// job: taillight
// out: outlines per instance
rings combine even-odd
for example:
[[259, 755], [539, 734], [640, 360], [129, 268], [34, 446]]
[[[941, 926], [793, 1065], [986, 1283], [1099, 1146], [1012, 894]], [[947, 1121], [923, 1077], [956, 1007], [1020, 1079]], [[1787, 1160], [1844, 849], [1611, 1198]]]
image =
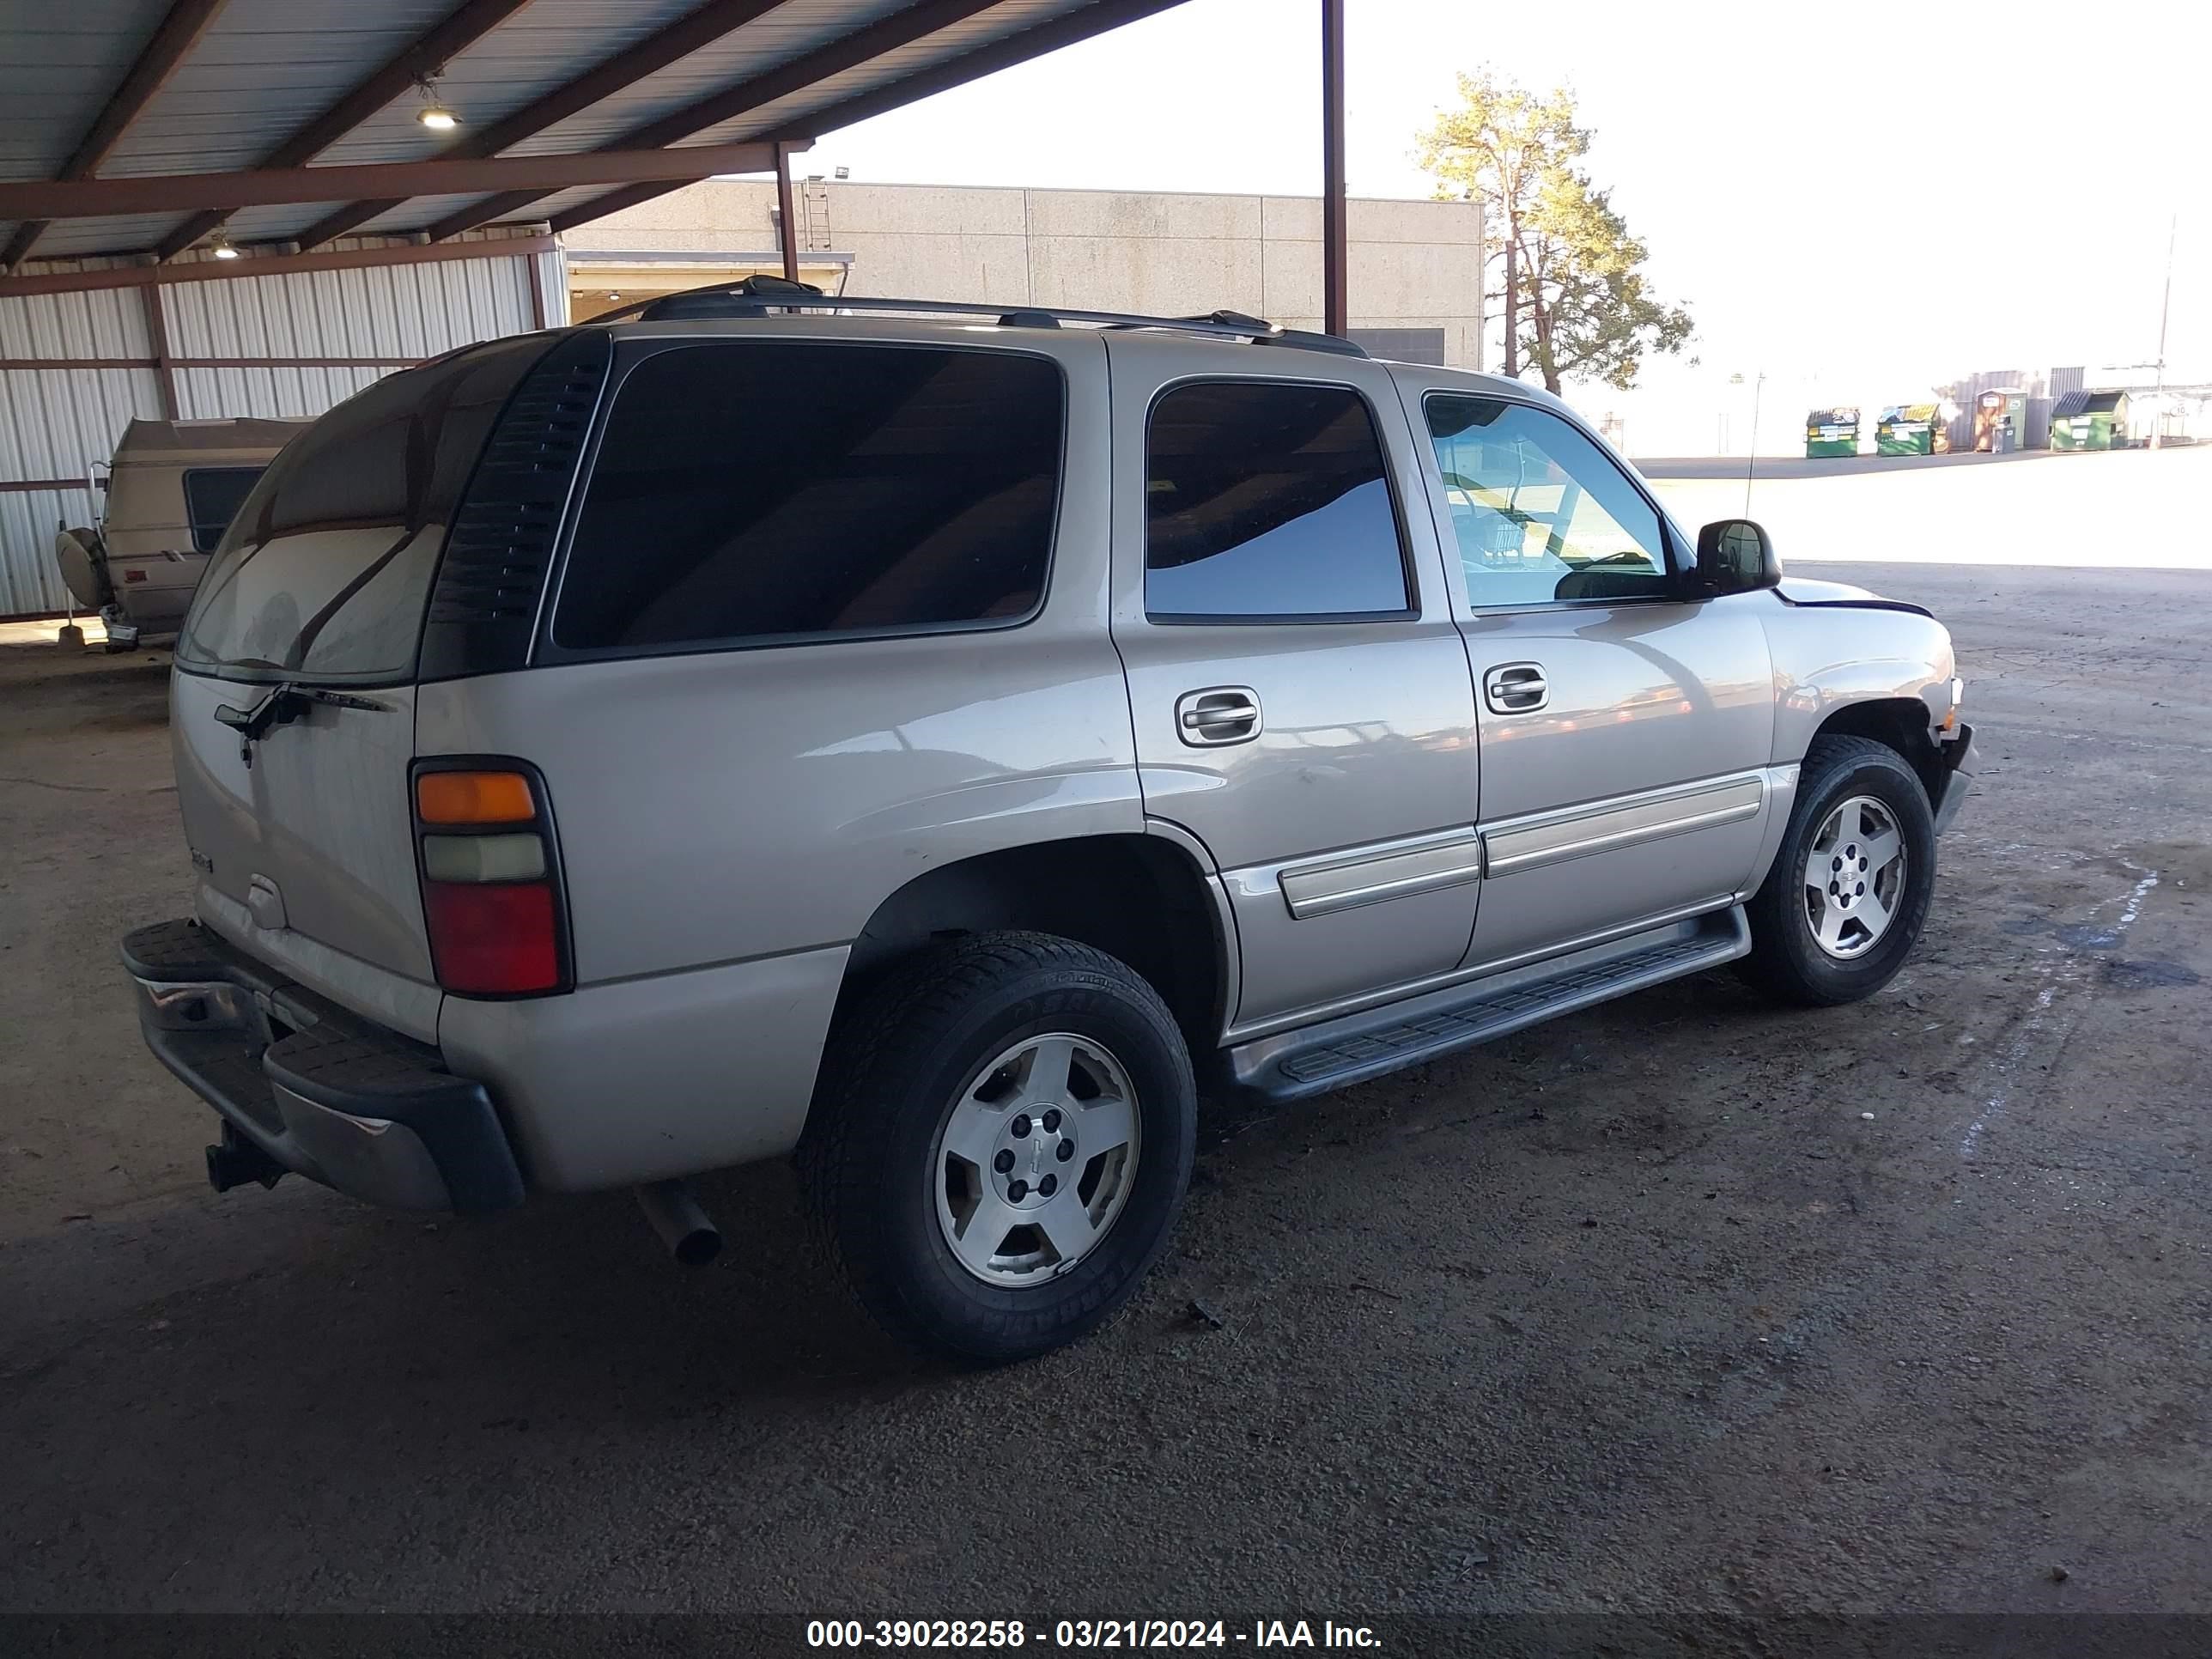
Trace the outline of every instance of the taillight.
[[416, 762], [412, 781], [421, 886], [434, 969], [441, 988], [459, 994], [499, 997], [546, 994], [571, 986], [566, 919], [550, 816], [542, 778], [519, 762], [473, 758]]

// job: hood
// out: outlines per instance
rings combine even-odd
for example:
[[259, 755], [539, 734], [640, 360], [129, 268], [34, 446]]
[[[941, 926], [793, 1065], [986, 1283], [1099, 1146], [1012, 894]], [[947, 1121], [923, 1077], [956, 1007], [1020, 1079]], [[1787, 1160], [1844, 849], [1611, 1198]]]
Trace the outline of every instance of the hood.
[[1888, 599], [1856, 586], [1792, 575], [1785, 573], [1777, 590], [1788, 604], [1802, 606], [1828, 606], [1895, 610], [1932, 617], [1924, 608], [1910, 603]]

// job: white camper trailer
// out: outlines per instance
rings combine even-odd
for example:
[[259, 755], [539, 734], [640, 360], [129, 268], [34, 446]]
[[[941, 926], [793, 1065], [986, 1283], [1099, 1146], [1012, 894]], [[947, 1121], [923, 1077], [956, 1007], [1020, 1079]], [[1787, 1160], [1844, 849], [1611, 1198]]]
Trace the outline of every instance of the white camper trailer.
[[263, 470], [307, 421], [241, 418], [172, 422], [137, 419], [126, 427], [104, 479], [94, 474], [94, 495], [104, 499], [98, 526], [64, 530], [57, 538], [57, 556], [64, 579], [78, 602], [102, 616], [111, 651], [126, 650], [176, 635], [210, 556]]

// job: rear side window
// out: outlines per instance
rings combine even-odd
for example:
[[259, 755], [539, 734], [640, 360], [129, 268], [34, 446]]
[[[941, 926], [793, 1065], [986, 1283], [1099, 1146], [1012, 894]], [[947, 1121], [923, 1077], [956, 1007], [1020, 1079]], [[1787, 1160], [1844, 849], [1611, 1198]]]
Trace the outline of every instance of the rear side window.
[[629, 372], [611, 410], [563, 574], [552, 629], [556, 646], [575, 651], [643, 651], [1013, 624], [1034, 614], [1043, 594], [1059, 489], [1065, 396], [1060, 369], [1048, 359], [1012, 352], [747, 340], [688, 345], [658, 352]]
[[499, 342], [383, 379], [337, 407], [288, 445], [240, 505], [200, 583], [174, 653], [179, 667], [233, 678], [387, 682], [412, 678], [428, 598], [452, 513], [495, 418], [524, 373], [548, 348], [542, 335]]
[[1148, 432], [1145, 595], [1148, 616], [1166, 620], [1285, 621], [1407, 616], [1411, 609], [1403, 544], [1375, 423], [1365, 401], [1351, 388], [1262, 381], [1179, 385], [1155, 402]]
[[183, 474], [182, 482], [193, 547], [196, 551], [211, 552], [265, 469], [258, 466], [191, 468]]

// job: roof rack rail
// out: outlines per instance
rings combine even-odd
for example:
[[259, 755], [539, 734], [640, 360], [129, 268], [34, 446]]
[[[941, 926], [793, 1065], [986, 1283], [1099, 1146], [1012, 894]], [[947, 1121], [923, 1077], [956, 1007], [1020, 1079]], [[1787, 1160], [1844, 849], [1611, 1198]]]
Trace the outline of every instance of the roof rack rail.
[[988, 316], [1006, 327], [1056, 328], [1070, 323], [1106, 329], [1165, 330], [1364, 357], [1367, 354], [1352, 341], [1327, 334], [1280, 328], [1261, 319], [1224, 308], [1198, 317], [1166, 317], [1049, 307], [990, 305], [975, 302], [830, 295], [813, 285], [769, 276], [757, 276], [643, 300], [588, 319], [591, 323], [756, 317], [779, 312], [819, 311]]

